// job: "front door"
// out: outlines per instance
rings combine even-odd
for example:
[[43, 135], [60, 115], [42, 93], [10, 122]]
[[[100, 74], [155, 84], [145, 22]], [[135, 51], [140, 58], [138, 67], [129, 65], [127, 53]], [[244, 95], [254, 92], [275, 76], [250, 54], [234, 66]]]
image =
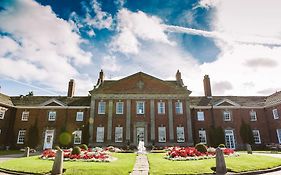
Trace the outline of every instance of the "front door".
[[51, 149], [53, 145], [54, 130], [46, 130], [45, 134], [44, 145], [43, 149]]
[[144, 139], [144, 131], [145, 131], [144, 127], [137, 127], [137, 133], [136, 131], [137, 135], [137, 143], [138, 145], [139, 141], [144, 141], [145, 137]]
[[235, 140], [233, 130], [225, 130], [225, 139], [226, 147], [228, 148], [235, 149]]

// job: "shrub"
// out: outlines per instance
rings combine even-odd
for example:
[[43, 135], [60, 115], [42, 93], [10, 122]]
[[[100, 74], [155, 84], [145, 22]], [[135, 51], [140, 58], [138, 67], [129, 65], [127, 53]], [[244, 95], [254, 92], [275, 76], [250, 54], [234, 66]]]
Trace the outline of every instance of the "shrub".
[[206, 153], [207, 152], [207, 148], [204, 144], [200, 143], [199, 143], [195, 145], [195, 149], [202, 153]]
[[82, 144], [81, 146], [80, 144], [80, 148], [84, 150], [88, 150], [88, 146], [86, 144]]
[[76, 155], [80, 155], [81, 151], [80, 147], [76, 146], [75, 146], [72, 151], [71, 154]]
[[57, 150], [60, 150], [60, 147], [58, 146], [53, 147]]
[[223, 144], [219, 144], [219, 146], [217, 147], [221, 148], [225, 148], [225, 145]]

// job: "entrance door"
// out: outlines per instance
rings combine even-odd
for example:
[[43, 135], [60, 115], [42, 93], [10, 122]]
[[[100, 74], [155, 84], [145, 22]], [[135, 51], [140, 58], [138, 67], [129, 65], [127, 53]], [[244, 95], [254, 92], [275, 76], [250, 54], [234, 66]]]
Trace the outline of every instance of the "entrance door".
[[225, 130], [225, 139], [226, 147], [228, 148], [235, 149], [235, 140], [233, 130]]
[[46, 130], [45, 134], [44, 145], [43, 149], [51, 149], [53, 145], [54, 130]]
[[137, 135], [137, 143], [138, 145], [139, 141], [144, 141], [145, 137], [144, 139], [144, 129], [145, 131], [144, 127], [137, 127], [137, 133], [136, 131]]

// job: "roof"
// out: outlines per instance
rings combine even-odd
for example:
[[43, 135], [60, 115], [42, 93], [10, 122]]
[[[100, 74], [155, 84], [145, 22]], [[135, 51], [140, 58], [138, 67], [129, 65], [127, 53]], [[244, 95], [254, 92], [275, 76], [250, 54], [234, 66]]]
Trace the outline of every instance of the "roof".
[[281, 91], [274, 93], [271, 95], [267, 97], [266, 101], [266, 105], [270, 105], [274, 104], [279, 103], [281, 102]]
[[265, 106], [266, 98], [266, 96], [212, 96], [212, 98], [209, 98], [204, 96], [198, 97], [200, 96], [196, 96], [192, 97], [191, 95], [190, 100], [190, 104], [193, 106], [211, 106], [217, 104], [222, 101], [225, 100], [229, 100], [240, 105], [240, 106], [255, 107], [261, 107]]
[[0, 104], [1, 104], [9, 106], [13, 106], [13, 104], [10, 97], [1, 93], [0, 94]]
[[152, 76], [142, 72], [139, 72], [119, 80], [106, 80], [97, 88], [92, 90], [91, 93], [100, 94], [180, 94], [188, 94], [192, 93], [184, 86], [182, 86], [176, 81], [165, 81]]
[[45, 102], [54, 99], [63, 103], [67, 105], [68, 106], [90, 106], [91, 98], [90, 96], [76, 96], [72, 97], [62, 96], [17, 96], [15, 97], [11, 97], [11, 99], [15, 106], [39, 106], [43, 104]]

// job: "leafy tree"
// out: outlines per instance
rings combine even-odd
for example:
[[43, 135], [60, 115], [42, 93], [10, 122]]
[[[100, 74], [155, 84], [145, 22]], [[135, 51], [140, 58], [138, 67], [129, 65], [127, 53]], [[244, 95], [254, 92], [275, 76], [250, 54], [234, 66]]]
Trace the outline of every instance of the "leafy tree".
[[28, 146], [32, 148], [36, 148], [38, 146], [39, 140], [39, 131], [37, 125], [37, 119], [35, 122], [35, 124], [34, 124], [29, 128], [28, 137]]
[[225, 143], [224, 133], [222, 127], [218, 126], [220, 127], [216, 127], [212, 126], [209, 129], [209, 145], [213, 147], [219, 147], [217, 146], [223, 143]]
[[89, 144], [89, 136], [90, 138], [89, 131], [89, 123], [88, 123], [83, 127], [82, 132], [82, 142], [87, 145]]
[[242, 122], [240, 126], [240, 135], [243, 143], [246, 144], [253, 144], [254, 142], [254, 140], [252, 130], [249, 124], [245, 123], [243, 119]]

